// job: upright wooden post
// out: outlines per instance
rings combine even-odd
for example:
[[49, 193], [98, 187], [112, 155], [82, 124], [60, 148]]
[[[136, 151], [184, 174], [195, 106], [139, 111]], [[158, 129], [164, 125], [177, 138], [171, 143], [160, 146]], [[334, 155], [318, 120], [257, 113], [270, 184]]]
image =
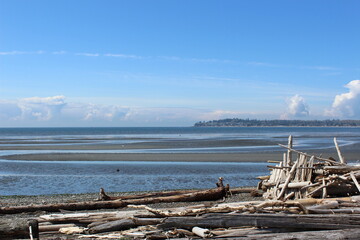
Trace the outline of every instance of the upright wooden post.
[[293, 151], [289, 150], [293, 148], [293, 139], [291, 134], [288, 139], [288, 148], [289, 148], [287, 152], [287, 166], [290, 166], [292, 163], [292, 152]]
[[284, 167], [288, 167], [288, 161], [287, 158], [288, 160], [287, 154], [288, 153], [283, 153], [283, 165]]
[[342, 164], [346, 164], [345, 158], [342, 156], [339, 146], [337, 142], [336, 136], [335, 138], [334, 136], [334, 141], [337, 152], [338, 153], [339, 159]]

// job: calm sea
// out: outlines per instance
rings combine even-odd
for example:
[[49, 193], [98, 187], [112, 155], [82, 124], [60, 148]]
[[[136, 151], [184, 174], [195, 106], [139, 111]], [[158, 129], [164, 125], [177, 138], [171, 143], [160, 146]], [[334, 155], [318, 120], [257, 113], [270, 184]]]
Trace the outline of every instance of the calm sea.
[[[80, 152], [96, 153], [101, 152], [119, 153], [123, 152], [138, 153], [204, 153], [224, 153], [274, 151], [283, 151], [275, 143], [285, 142], [289, 134], [295, 136], [297, 148], [316, 149], [333, 148], [333, 137], [337, 137], [341, 146], [349, 146], [360, 142], [360, 128], [325, 128], [299, 127], [289, 128], [285, 127], [273, 128], [196, 128], [192, 127], [170, 128], [162, 128], [0, 128], [0, 182], [0, 195], [28, 195], [97, 192], [101, 186], [107, 191], [117, 192], [163, 190], [168, 189], [208, 188], [213, 187], [220, 175], [232, 186], [253, 186], [257, 184], [256, 176], [267, 174], [266, 163], [229, 163], [185, 162], [135, 162], [73, 161], [62, 162], [52, 161], [26, 161], [6, 160], [2, 156], [15, 154], [61, 152], [59, 153]], [[30, 146], [50, 146], [83, 145], [145, 143], [160, 141], [164, 144], [176, 141], [196, 141], [200, 140], [211, 141], [236, 140], [266, 140], [274, 142], [274, 145], [240, 146], [231, 146], [197, 145], [184, 147], [131, 149], [101, 150], [94, 149], [90, 150], [33, 150]], [[18, 150], [17, 147], [25, 147], [30, 148], [25, 150]]]

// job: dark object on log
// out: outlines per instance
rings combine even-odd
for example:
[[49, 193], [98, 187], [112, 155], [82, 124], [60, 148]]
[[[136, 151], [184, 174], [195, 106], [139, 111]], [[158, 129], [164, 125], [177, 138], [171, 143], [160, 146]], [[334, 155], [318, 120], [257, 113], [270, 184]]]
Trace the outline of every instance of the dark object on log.
[[315, 215], [311, 214], [307, 215], [296, 215], [288, 214], [290, 215], [276, 214], [207, 214], [200, 217], [172, 217], [166, 219], [158, 226], [164, 229], [174, 228], [181, 228], [190, 229], [195, 226], [205, 228], [224, 228], [246, 226], [260, 227], [281, 228], [310, 229], [330, 229], [360, 228], [360, 215], [355, 214], [351, 215], [344, 214], [334, 215]]
[[197, 201], [216, 200], [221, 199], [226, 196], [228, 189], [226, 188], [217, 188], [215, 189], [205, 190], [196, 192], [172, 196], [162, 197], [154, 197], [139, 199], [132, 199], [120, 201], [97, 201], [89, 202], [67, 203], [40, 205], [21, 206], [5, 207], [0, 207], [0, 214], [11, 214], [25, 212], [43, 211], [52, 212], [57, 212], [61, 210], [82, 210], [105, 209], [113, 209], [125, 207], [130, 204], [135, 205], [144, 204], [148, 204], [164, 202], [184, 202]]

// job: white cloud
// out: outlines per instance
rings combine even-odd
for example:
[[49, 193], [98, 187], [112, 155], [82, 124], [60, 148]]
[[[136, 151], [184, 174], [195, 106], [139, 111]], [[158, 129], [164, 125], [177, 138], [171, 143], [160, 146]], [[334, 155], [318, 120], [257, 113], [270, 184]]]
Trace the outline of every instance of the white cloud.
[[51, 97], [47, 97], [43, 98], [38, 97], [26, 98], [19, 100], [17, 104], [18, 107], [21, 111], [21, 115], [17, 118], [23, 120], [31, 119], [45, 121], [49, 120], [59, 115], [60, 115], [62, 108], [66, 105], [64, 96], [55, 96]]
[[325, 115], [330, 117], [349, 118], [359, 118], [360, 116], [360, 80], [353, 80], [348, 83], [345, 87], [349, 88], [349, 92], [337, 95], [336, 95], [331, 108], [325, 111]]
[[58, 95], [60, 96], [44, 97], [37, 97], [25, 98], [14, 101], [10, 101], [0, 100], [0, 119], [2, 123], [6, 122], [13, 125], [20, 124], [27, 124], [36, 122], [45, 124], [47, 123], [63, 121], [66, 122], [72, 122], [76, 125], [82, 122], [107, 121], [123, 120], [128, 111], [128, 108], [119, 106], [109, 105], [103, 105], [87, 103], [67, 103], [64, 96]]
[[0, 52], [0, 55], [17, 55], [32, 54], [44, 54], [45, 52], [41, 50], [37, 51], [32, 51], [34, 52], [25, 51], [14, 51]]
[[63, 55], [67, 53], [67, 52], [62, 50], [60, 51], [53, 51], [52, 54], [57, 55]]
[[296, 94], [297, 95], [295, 95], [287, 100], [287, 104], [288, 104], [286, 113], [284, 113], [281, 117], [281, 119], [286, 119], [301, 118], [309, 116], [309, 108], [303, 97], [300, 96]]
[[104, 105], [88, 104], [84, 106], [83, 120], [89, 121], [90, 120], [103, 120], [107, 121], [120, 120], [124, 118], [128, 111], [128, 108], [119, 106], [109, 105], [108, 106]]
[[95, 57], [97, 57], [101, 55], [97, 53], [77, 53], [74, 55], [80, 56]]
[[134, 55], [123, 54], [119, 54], [107, 53], [109, 54], [104, 54], [104, 56], [109, 57], [125, 58], [130, 59], [142, 59], [146, 57]]
[[305, 66], [301, 68], [306, 69], [310, 69], [322, 71], [337, 71], [342, 69], [340, 68], [338, 68], [326, 66]]

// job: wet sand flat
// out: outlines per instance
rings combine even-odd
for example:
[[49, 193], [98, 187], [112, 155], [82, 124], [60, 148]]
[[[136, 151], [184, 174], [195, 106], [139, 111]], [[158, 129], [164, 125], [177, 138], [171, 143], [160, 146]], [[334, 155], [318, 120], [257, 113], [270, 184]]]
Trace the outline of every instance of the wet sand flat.
[[76, 141], [62, 142], [26, 142], [16, 141], [9, 143], [3, 144], [0, 146], [0, 150], [116, 150], [139, 149], [160, 149], [183, 148], [201, 148], [208, 147], [206, 148], [217, 147], [238, 147], [261, 146], [270, 146], [278, 143], [274, 141], [264, 140], [237, 139], [229, 140], [228, 139], [210, 140], [206, 139], [194, 140], [183, 139], [179, 140], [169, 140], [165, 141], [158, 139], [156, 140], [152, 139], [147, 141], [133, 140], [138, 142], [129, 142], [120, 144], [118, 143], [109, 143], [97, 142], [97, 139], [86, 139], [86, 141], [82, 141], [74, 142]]
[[[61, 153], [39, 154], [24, 154], [4, 156], [1, 158], [11, 160], [22, 160], [45, 161], [153, 161], [186, 162], [264, 162], [270, 160], [274, 160], [278, 161], [282, 160], [283, 152], [267, 152], [265, 153]], [[360, 151], [350, 151], [343, 154], [350, 161], [355, 161], [360, 159]], [[308, 153], [312, 154], [321, 155], [324, 157], [331, 157], [337, 158], [337, 153], [333, 151], [321, 152], [317, 151]]]

